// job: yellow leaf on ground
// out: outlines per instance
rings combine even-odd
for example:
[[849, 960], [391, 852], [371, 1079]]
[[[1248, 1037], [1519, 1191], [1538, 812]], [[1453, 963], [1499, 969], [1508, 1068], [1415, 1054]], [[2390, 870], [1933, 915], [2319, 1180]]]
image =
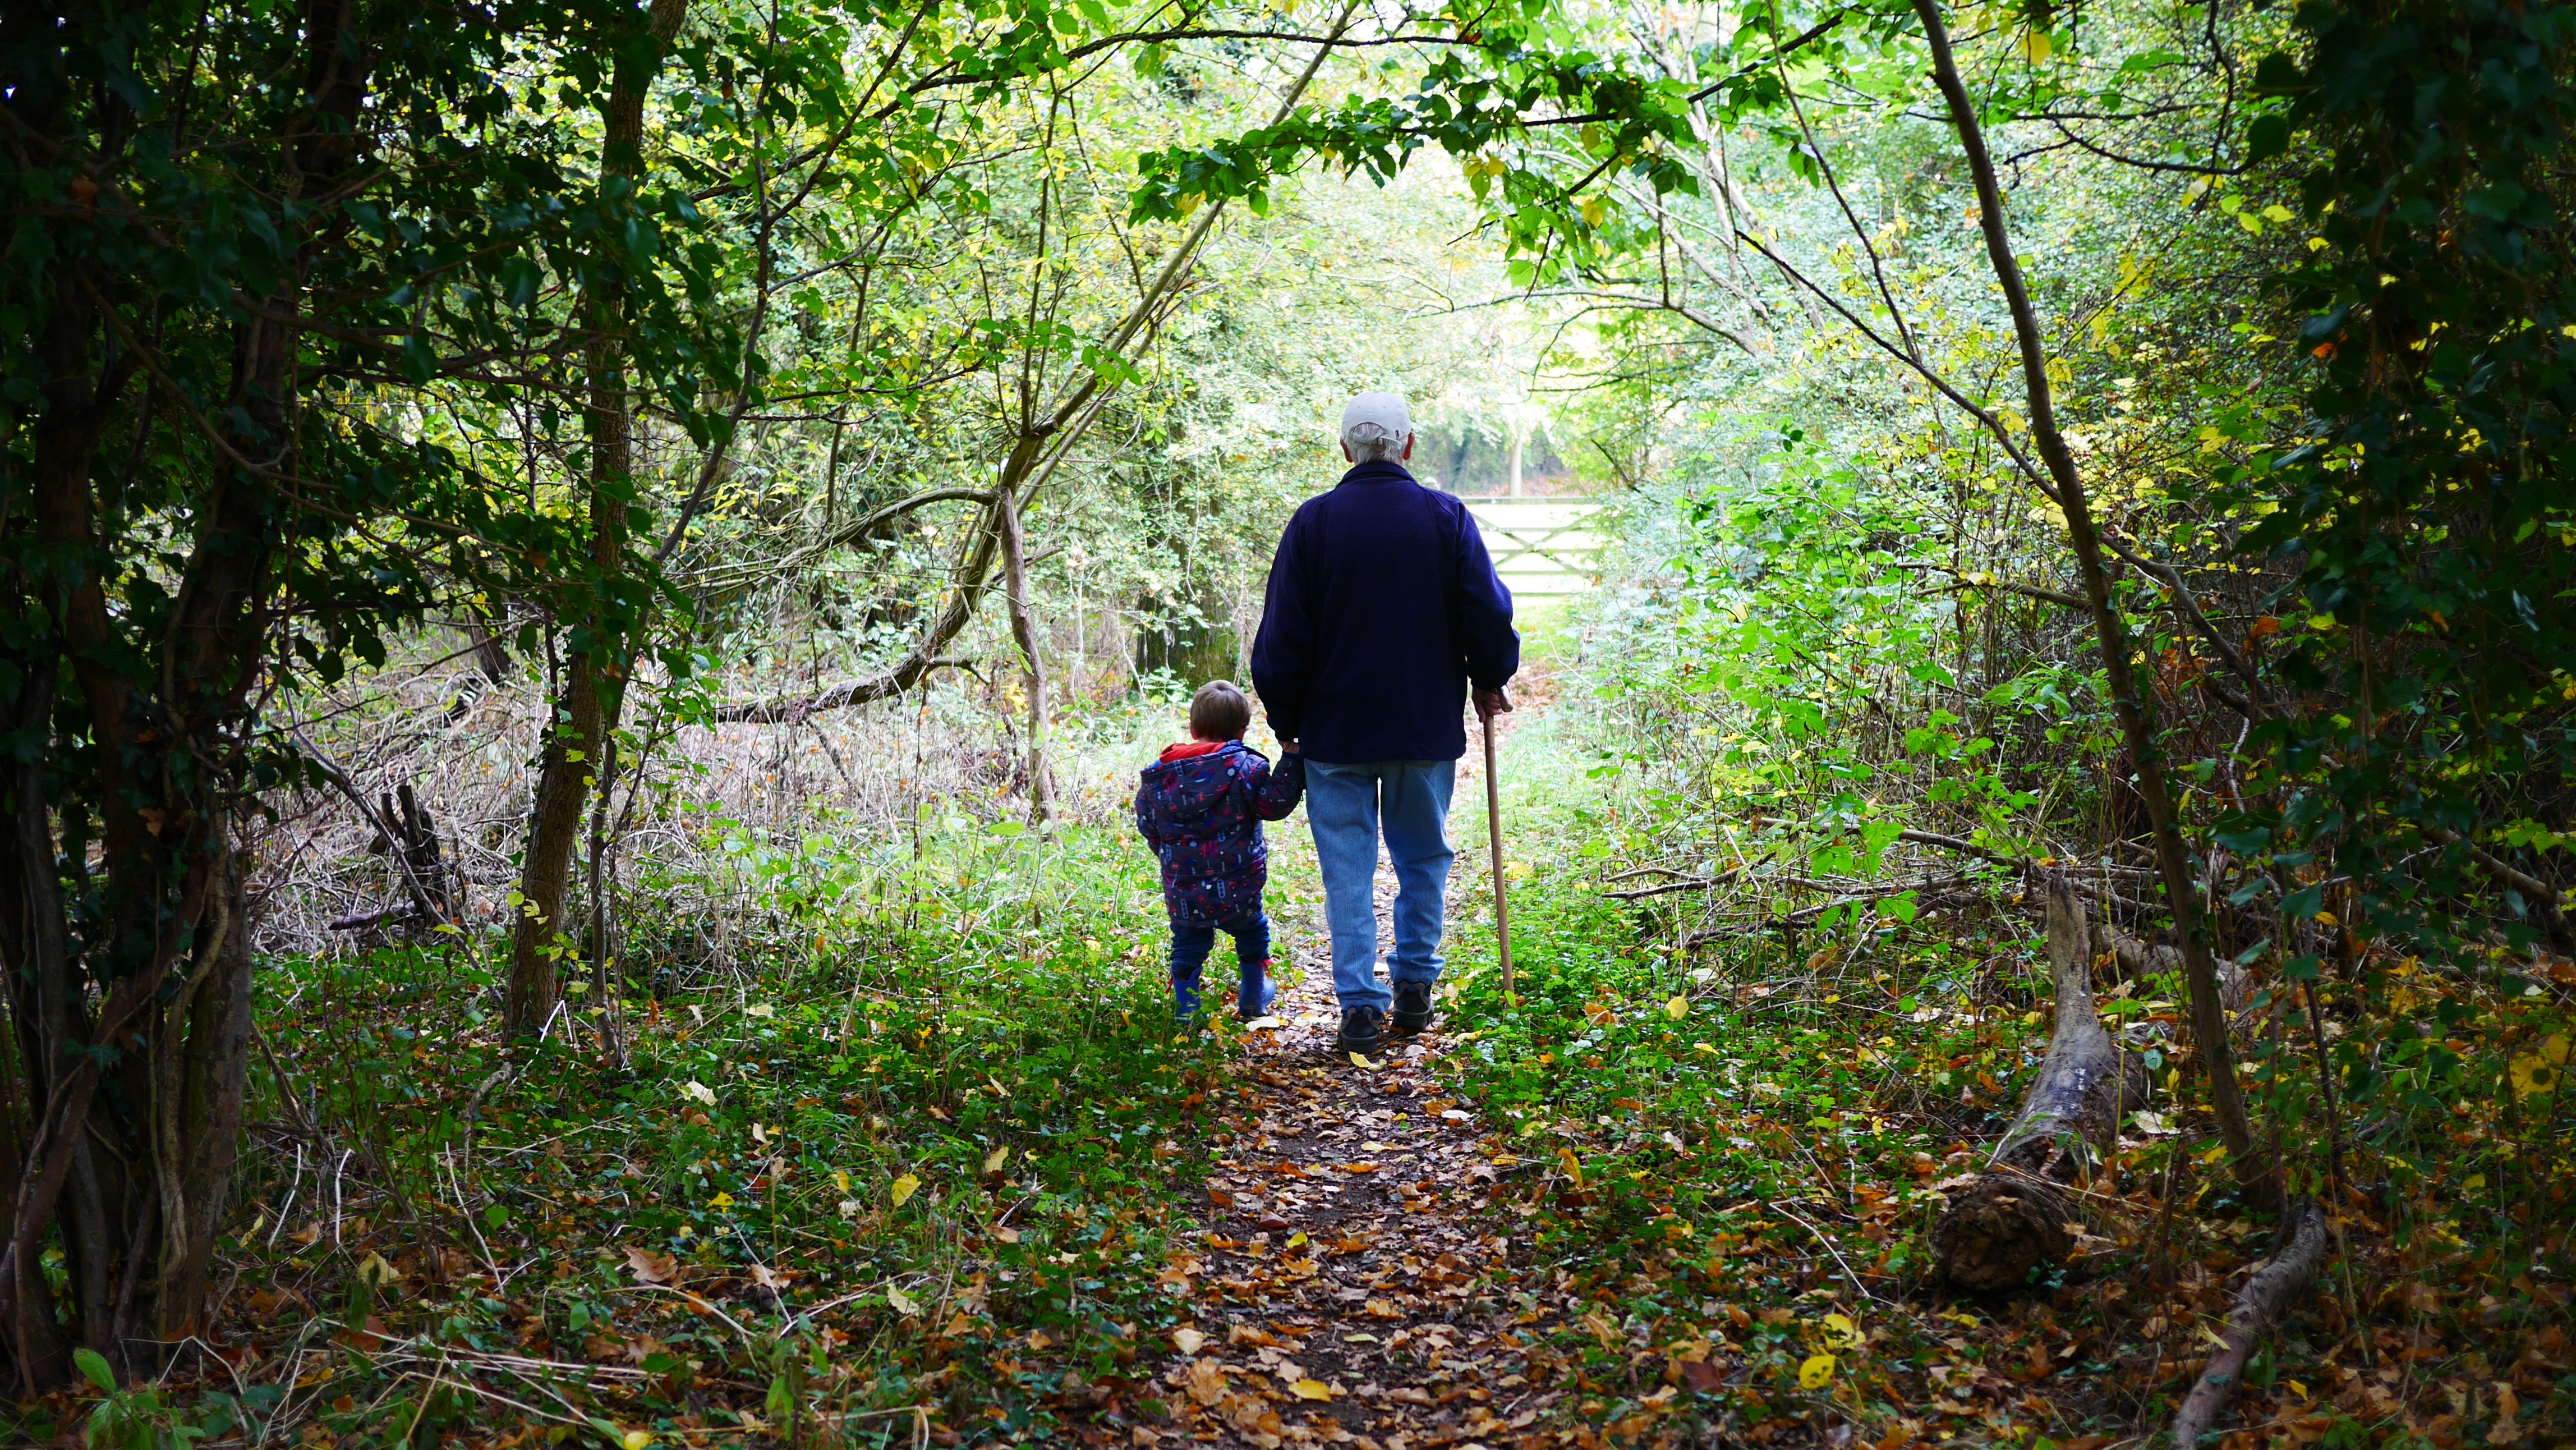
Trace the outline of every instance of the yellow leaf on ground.
[[1301, 1399], [1315, 1401], [1326, 1401], [1332, 1398], [1332, 1391], [1325, 1383], [1311, 1378], [1303, 1378], [1296, 1381], [1291, 1387], [1294, 1394]]
[[1347, 1054], [1353, 1066], [1368, 1070], [1375, 1070], [1378, 1065], [1362, 1053], [1355, 1051], [1351, 1051]]
[[983, 1172], [988, 1174], [998, 1172], [1008, 1161], [1011, 1150], [1007, 1144], [996, 1148], [983, 1159]]
[[900, 1314], [908, 1318], [917, 1316], [921, 1311], [921, 1306], [918, 1301], [898, 1288], [889, 1285], [885, 1291], [890, 1305]]
[[1677, 1021], [1689, 1015], [1690, 1005], [1686, 995], [1676, 995], [1665, 1004], [1666, 1016]]
[[907, 1173], [894, 1180], [890, 1186], [891, 1200], [894, 1206], [901, 1207], [921, 1186], [919, 1178], [915, 1175]]
[[2560, 1069], [2535, 1052], [2518, 1058], [2511, 1063], [2509, 1074], [2510, 1083], [2517, 1097], [2525, 1097], [2551, 1092], [2556, 1088], [2560, 1074]]
[[1195, 1355], [1207, 1342], [1206, 1336], [1201, 1332], [1193, 1328], [1184, 1327], [1174, 1331], [1172, 1337], [1175, 1346], [1183, 1355]]
[[1819, 1354], [1810, 1357], [1802, 1363], [1798, 1376], [1800, 1386], [1804, 1389], [1813, 1390], [1822, 1388], [1833, 1380], [1837, 1367], [1837, 1358], [1828, 1354]]

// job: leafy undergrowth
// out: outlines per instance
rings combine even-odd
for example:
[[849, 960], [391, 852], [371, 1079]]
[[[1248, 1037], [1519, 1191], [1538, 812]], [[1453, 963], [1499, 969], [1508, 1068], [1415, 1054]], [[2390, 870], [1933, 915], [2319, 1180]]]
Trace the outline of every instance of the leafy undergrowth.
[[[2155, 1055], [2158, 1099], [2128, 1121], [2111, 1178], [2087, 1198], [2078, 1259], [2019, 1292], [1976, 1299], [1939, 1283], [1928, 1232], [1943, 1202], [2011, 1120], [2051, 1030], [2041, 945], [2012, 890], [1938, 927], [1867, 916], [1821, 947], [1759, 935], [1677, 944], [1668, 922], [1601, 894], [1605, 847], [1639, 828], [1614, 799], [1555, 790], [1519, 801], [1516, 858], [1534, 867], [1513, 898], [1519, 1002], [1507, 1012], [1489, 942], [1458, 941], [1449, 1068], [1544, 1176], [1513, 1196], [1535, 1223], [1541, 1288], [1517, 1301], [1549, 1334], [1529, 1373], [1579, 1388], [1579, 1443], [1940, 1441], [2097, 1447], [2160, 1430], [2200, 1369], [2243, 1277], [2270, 1249], [2270, 1219], [2237, 1201], [2176, 1034], [2179, 982], [2150, 977], [2109, 989], [2105, 1012]], [[2347, 1190], [2331, 1197], [2348, 1251], [2278, 1342], [2255, 1359], [2232, 1419], [2244, 1444], [2564, 1444], [2576, 1435], [2576, 1348], [2568, 1339], [2572, 1162], [2563, 1081], [2567, 1001], [2515, 975], [2484, 982], [2367, 960], [2361, 970], [2411, 993], [2424, 1035], [2341, 1077]], [[2273, 977], [2240, 1021], [2250, 1090], [2271, 1116], [2319, 1113], [2303, 1019]], [[2319, 984], [2326, 1018], [2356, 986]], [[2292, 1162], [2293, 1181], [2318, 1186], [2327, 1165]]]
[[1006, 874], [1035, 860], [1036, 842], [976, 832], [941, 843], [922, 880], [880, 882], [877, 894], [813, 889], [837, 868], [817, 859], [773, 871], [753, 917], [770, 925], [758, 978], [642, 961], [620, 1016], [627, 1066], [603, 1065], [605, 1014], [578, 995], [534, 1051], [500, 1043], [491, 972], [471, 942], [387, 948], [351, 960], [276, 963], [266, 976], [261, 1028], [286, 1089], [264, 1070], [210, 1344], [222, 1364], [148, 1392], [57, 1397], [21, 1412], [12, 1441], [111, 1429], [120, 1445], [217, 1441], [334, 1446], [709, 1443], [877, 1444], [1045, 1439], [1070, 1390], [1120, 1381], [1141, 1340], [1174, 1323], [1175, 1295], [1160, 1278], [1182, 1193], [1205, 1167], [1188, 1149], [1209, 1117], [1218, 1039], [1172, 1023], [1147, 866], [1126, 840], [1072, 830], [1044, 842], [1052, 900], [1083, 903], [1079, 913], [1012, 904]]
[[[58, 1396], [21, 1410], [10, 1440], [345, 1446], [1105, 1443], [1112, 1405], [1130, 1433], [1176, 1441], [1171, 1353], [1211, 1337], [1214, 1289], [1191, 1268], [1220, 1247], [1190, 1216], [1211, 1159], [1279, 1126], [1390, 1136], [1393, 1123], [1277, 1124], [1245, 1114], [1264, 1092], [1227, 1038], [1170, 1022], [1149, 861], [1117, 830], [1031, 834], [952, 819], [873, 845], [741, 843], [733, 880], [653, 883], [664, 917], [636, 924], [616, 1019], [627, 1065], [604, 1065], [607, 1014], [581, 993], [533, 1051], [499, 1042], [490, 941], [457, 940], [268, 968], [253, 1133], [205, 1347], [157, 1388]], [[1412, 1184], [1387, 1213], [1439, 1212], [1512, 1266], [1456, 1292], [1422, 1387], [1381, 1386], [1380, 1402], [1472, 1413], [1436, 1434], [1371, 1436], [1358, 1391], [1325, 1437], [1372, 1446], [1709, 1443], [2107, 1445], [2162, 1426], [2270, 1229], [2234, 1197], [2174, 1035], [2178, 984], [2149, 975], [2108, 989], [2104, 1010], [2157, 1057], [2159, 1097], [2131, 1119], [2111, 1177], [2086, 1199], [2080, 1257], [2017, 1293], [1966, 1299], [1937, 1283], [1927, 1242], [1943, 1197], [2006, 1125], [2048, 1039], [2039, 946], [2008, 886], [1939, 922], [1866, 916], [1792, 946], [1773, 935], [1688, 940], [1652, 908], [1605, 898], [1601, 870], [1653, 822], [1551, 758], [1544, 738], [1523, 740], [1513, 820], [1518, 1001], [1506, 1012], [1488, 937], [1460, 928], [1424, 1100], [1492, 1129], [1444, 1181]], [[2339, 1070], [2345, 1256], [2251, 1373], [2234, 1421], [2249, 1444], [2550, 1444], [2575, 1439], [2564, 982], [2501, 970], [2467, 977], [2367, 955], [2315, 984], [2336, 1061], [2353, 1056], [2351, 997], [2378, 991], [2419, 1029]], [[2262, 990], [2243, 1018], [2249, 1085], [2268, 1124], [2322, 1113], [2285, 968], [2256, 960]], [[1227, 1347], [1306, 1341], [1310, 1369], [1385, 1338], [1322, 1321], [1228, 1329]], [[1400, 1230], [1376, 1278], [1411, 1271]], [[2311, 1188], [2329, 1165], [2298, 1159], [2286, 1170]]]

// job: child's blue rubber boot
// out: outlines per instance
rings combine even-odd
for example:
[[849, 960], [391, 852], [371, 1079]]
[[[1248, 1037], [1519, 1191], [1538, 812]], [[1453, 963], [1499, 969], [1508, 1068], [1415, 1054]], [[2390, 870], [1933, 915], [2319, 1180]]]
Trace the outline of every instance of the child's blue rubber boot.
[[1268, 1015], [1276, 998], [1276, 991], [1269, 979], [1266, 963], [1252, 963], [1241, 966], [1238, 996], [1238, 1014], [1247, 1021]]
[[1197, 1016], [1201, 1005], [1200, 984], [1196, 979], [1185, 981], [1175, 979], [1172, 983], [1175, 1005], [1175, 1021], [1186, 1022]]

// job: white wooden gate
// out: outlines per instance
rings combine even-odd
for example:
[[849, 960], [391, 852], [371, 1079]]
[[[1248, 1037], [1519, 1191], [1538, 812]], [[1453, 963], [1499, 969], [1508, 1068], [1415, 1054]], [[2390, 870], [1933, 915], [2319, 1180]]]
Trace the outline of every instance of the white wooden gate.
[[1590, 519], [1604, 506], [1586, 501], [1538, 497], [1460, 496], [1475, 518], [1498, 574], [1516, 600], [1562, 597], [1585, 591], [1597, 583], [1605, 543], [1590, 527]]

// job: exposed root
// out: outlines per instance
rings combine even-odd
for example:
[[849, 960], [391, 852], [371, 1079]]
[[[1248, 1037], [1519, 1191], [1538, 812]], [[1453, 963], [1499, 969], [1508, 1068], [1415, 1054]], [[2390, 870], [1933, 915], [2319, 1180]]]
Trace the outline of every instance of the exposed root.
[[2173, 1419], [2172, 1436], [2177, 1450], [2191, 1450], [2224, 1410], [2238, 1386], [2243, 1369], [2257, 1344], [2288, 1310], [2318, 1273], [2330, 1238], [2325, 1215], [2313, 1198], [2299, 1197], [2290, 1207], [2290, 1235], [2287, 1245], [2249, 1279], [2230, 1314], [2219, 1346]]

